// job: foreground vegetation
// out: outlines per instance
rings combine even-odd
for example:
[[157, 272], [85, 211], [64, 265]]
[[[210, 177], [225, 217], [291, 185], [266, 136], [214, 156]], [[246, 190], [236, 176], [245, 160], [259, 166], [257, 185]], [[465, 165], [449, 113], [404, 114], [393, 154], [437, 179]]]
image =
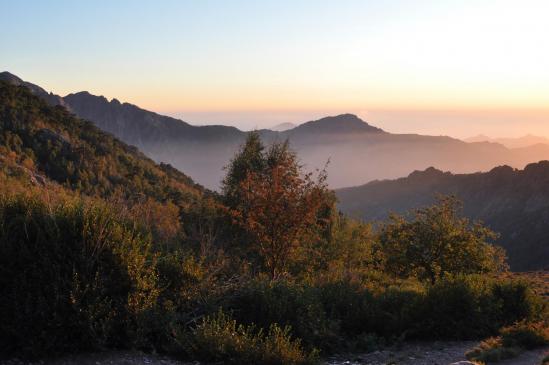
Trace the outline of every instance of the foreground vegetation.
[[492, 363], [516, 357], [524, 351], [549, 346], [549, 325], [546, 318], [545, 321], [527, 323], [526, 321], [518, 322], [511, 326], [505, 327], [500, 330], [500, 335], [496, 337], [491, 337], [483, 341], [475, 348], [466, 354], [468, 359], [482, 363]]
[[[437, 204], [402, 217], [396, 216], [378, 228], [338, 214], [333, 193], [327, 187], [323, 170], [311, 175], [301, 170], [297, 157], [284, 142], [266, 149], [253, 132], [228, 168], [221, 194], [208, 193], [168, 166], [159, 167], [137, 152], [61, 110], [50, 108], [23, 89], [0, 83], [2, 128], [0, 152], [0, 355], [38, 357], [112, 348], [134, 348], [211, 362], [266, 364], [307, 364], [316, 362], [319, 356], [338, 351], [370, 350], [382, 344], [411, 339], [478, 339], [501, 335], [501, 343], [521, 337], [517, 324], [546, 331], [547, 305], [525, 280], [502, 275], [506, 270], [504, 252], [493, 244], [495, 234], [478, 223], [461, 218], [458, 200], [442, 196]], [[48, 154], [52, 138], [63, 145]]]

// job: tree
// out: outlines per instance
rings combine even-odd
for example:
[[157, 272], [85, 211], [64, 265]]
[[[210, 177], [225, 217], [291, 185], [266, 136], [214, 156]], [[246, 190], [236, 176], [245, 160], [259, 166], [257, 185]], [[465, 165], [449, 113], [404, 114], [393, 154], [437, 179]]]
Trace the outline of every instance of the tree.
[[240, 183], [247, 178], [248, 173], [253, 172], [257, 173], [262, 171], [265, 167], [266, 162], [263, 154], [265, 148], [261, 141], [259, 134], [255, 130], [248, 134], [246, 141], [227, 167], [226, 166], [227, 173], [222, 182], [222, 191], [225, 204], [230, 207], [237, 205], [241, 198], [239, 195], [240, 191]]
[[341, 214], [334, 230], [334, 237], [330, 244], [324, 246], [324, 250], [321, 252], [324, 263], [327, 268], [327, 272], [332, 278], [350, 280], [362, 280], [365, 274], [379, 269], [378, 262], [381, 261], [377, 256], [381, 253], [375, 250], [374, 237], [371, 224], [360, 222]]
[[498, 235], [478, 222], [472, 222], [458, 215], [461, 204], [456, 197], [438, 197], [437, 204], [426, 208], [416, 210], [411, 220], [399, 215], [392, 215], [389, 222], [382, 226], [379, 236], [379, 244], [385, 260], [385, 268], [391, 273], [397, 276], [404, 277], [415, 276], [421, 279], [427, 279], [434, 283], [447, 274], [465, 274], [491, 272], [499, 271], [505, 268], [505, 254], [502, 248], [490, 244]]
[[320, 238], [320, 234], [326, 223], [328, 206], [333, 207], [333, 193], [328, 190], [325, 182], [327, 174], [322, 170], [315, 179], [311, 173], [302, 173], [295, 154], [289, 150], [288, 143], [274, 143], [266, 153], [258, 142], [255, 135], [251, 135], [239, 154], [233, 161], [224, 184], [224, 190], [233, 222], [244, 231], [248, 240], [247, 249], [258, 256], [262, 268], [270, 275], [271, 279], [276, 279], [287, 270], [290, 264], [294, 262], [300, 249]]

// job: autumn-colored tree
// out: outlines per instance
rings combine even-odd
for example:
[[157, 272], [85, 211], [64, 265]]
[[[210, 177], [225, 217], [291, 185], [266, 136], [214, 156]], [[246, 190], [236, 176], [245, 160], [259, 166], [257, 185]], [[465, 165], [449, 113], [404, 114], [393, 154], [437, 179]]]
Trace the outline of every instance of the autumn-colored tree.
[[498, 237], [495, 233], [478, 222], [471, 223], [469, 219], [460, 217], [458, 213], [462, 204], [454, 197], [438, 197], [438, 203], [426, 208], [416, 210], [412, 218], [408, 219], [398, 215], [392, 215], [389, 222], [382, 227], [379, 237], [380, 247], [383, 253], [386, 269], [394, 275], [402, 277], [415, 276], [421, 279], [427, 279], [434, 283], [447, 274], [466, 274], [498, 271], [505, 268], [505, 254], [502, 248], [488, 243]]
[[311, 173], [303, 173], [294, 153], [290, 151], [287, 143], [274, 143], [267, 152], [261, 154], [263, 162], [257, 162], [258, 169], [249, 169], [246, 173], [244, 179], [229, 189], [233, 197], [238, 197], [238, 201], [232, 201], [231, 213], [234, 223], [243, 230], [250, 241], [248, 249], [259, 257], [262, 267], [274, 280], [283, 274], [295, 259], [299, 249], [320, 238], [320, 233], [325, 225], [325, 210], [327, 205], [333, 205], [332, 193], [327, 189], [325, 172], [320, 172], [316, 180]]

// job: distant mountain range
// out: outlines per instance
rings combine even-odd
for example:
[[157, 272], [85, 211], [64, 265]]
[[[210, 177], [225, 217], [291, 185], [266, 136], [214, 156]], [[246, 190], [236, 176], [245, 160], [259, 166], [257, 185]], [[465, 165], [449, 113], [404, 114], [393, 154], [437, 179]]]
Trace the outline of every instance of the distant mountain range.
[[491, 138], [487, 136], [481, 134], [476, 136], [465, 139], [463, 140], [470, 143], [479, 142], [485, 142], [498, 143], [503, 145], [509, 148], [520, 148], [532, 146], [538, 144], [542, 144], [549, 145], [549, 139], [545, 137], [530, 135], [526, 135], [521, 137], [515, 138]]
[[275, 131], [284, 131], [295, 128], [298, 125], [296, 125], [292, 123], [280, 123], [282, 124], [278, 124], [268, 129]]
[[464, 202], [464, 214], [470, 218], [483, 220], [489, 227], [502, 234], [499, 242], [507, 251], [512, 269], [520, 271], [525, 270], [549, 268], [549, 160], [527, 165], [524, 170], [517, 170], [507, 166], [497, 167], [486, 173], [464, 174], [454, 174], [431, 168], [421, 171], [415, 171], [407, 177], [394, 180], [374, 181], [361, 186], [336, 190], [340, 209], [344, 212], [367, 221], [378, 221], [387, 219], [389, 212], [401, 213], [433, 203], [437, 193], [455, 195]]
[[[506, 164], [520, 169], [530, 162], [549, 159], [549, 145], [541, 145], [512, 149], [499, 144], [483, 142], [477, 143], [467, 143], [450, 137], [407, 134], [392, 134], [370, 125], [353, 114], [344, 114], [304, 123], [285, 131], [259, 130], [260, 134], [267, 144], [275, 140], [289, 139], [292, 146], [308, 169], [323, 168], [328, 160], [329, 185], [334, 188], [356, 185], [376, 179], [396, 178], [407, 175], [410, 171], [433, 166], [458, 173], [486, 171], [494, 166]], [[205, 126], [194, 126], [186, 122], [142, 109], [134, 105], [93, 95], [87, 92], [80, 92], [61, 97], [47, 92], [41, 87], [28, 83], [9, 73], [2, 72], [0, 78], [15, 84], [23, 84], [30, 88], [32, 92], [54, 105], [62, 105], [79, 117], [86, 119], [125, 142], [135, 146], [156, 161], [168, 163], [191, 176], [198, 182], [209, 188], [217, 188], [224, 173], [223, 169], [245, 138], [247, 133], [233, 127], [217, 125]]]

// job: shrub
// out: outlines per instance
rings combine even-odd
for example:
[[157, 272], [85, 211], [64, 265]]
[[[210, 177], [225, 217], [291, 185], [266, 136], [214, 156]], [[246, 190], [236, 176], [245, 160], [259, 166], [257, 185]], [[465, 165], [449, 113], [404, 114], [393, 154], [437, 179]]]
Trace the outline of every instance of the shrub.
[[238, 325], [236, 321], [220, 310], [216, 315], [206, 317], [193, 331], [189, 340], [188, 351], [193, 358], [209, 362], [221, 362], [229, 364], [265, 364], [269, 365], [288, 364], [311, 364], [316, 362], [316, 352], [305, 353], [299, 340], [292, 340], [289, 327], [282, 328], [275, 324], [271, 325], [267, 334], [253, 325]]
[[535, 321], [545, 310], [540, 299], [531, 292], [525, 283], [506, 279], [487, 278], [476, 275], [450, 277], [428, 288], [421, 312], [420, 326], [420, 336], [425, 337], [440, 337], [448, 339], [476, 339], [496, 335], [499, 329], [522, 320]]
[[422, 326], [421, 321], [423, 320], [420, 316], [424, 300], [424, 293], [421, 291], [407, 288], [393, 287], [389, 287], [374, 296], [375, 300], [374, 305], [375, 310], [371, 315], [372, 331], [388, 339], [397, 340], [415, 336], [417, 332], [417, 328]]
[[530, 323], [523, 321], [501, 329], [502, 344], [506, 347], [519, 347], [527, 349], [532, 349], [549, 345], [549, 326], [545, 323], [542, 322]]
[[492, 312], [494, 308], [486, 308], [490, 301], [490, 292], [484, 280], [474, 280], [464, 277], [458, 277], [441, 281], [427, 290], [425, 301], [421, 315], [422, 321], [425, 325], [423, 333], [449, 339], [473, 339], [492, 334], [497, 330], [497, 324], [485, 320], [484, 314]]
[[496, 362], [518, 356], [522, 351], [549, 345], [549, 328], [546, 323], [541, 322], [529, 323], [525, 321], [521, 321], [500, 330], [500, 336], [489, 338], [483, 341], [475, 348], [467, 353], [467, 358], [471, 360], [486, 362]]
[[365, 332], [365, 329], [371, 327], [370, 318], [372, 317], [371, 313], [373, 309], [372, 304], [374, 300], [373, 296], [369, 291], [363, 290], [358, 285], [343, 281], [323, 285], [319, 287], [319, 298], [321, 301], [327, 317], [332, 319], [338, 326], [338, 330], [348, 337], [359, 335]]
[[547, 316], [549, 316], [547, 304], [540, 296], [535, 294], [530, 283], [524, 280], [508, 279], [501, 279], [497, 280], [493, 280], [494, 284], [492, 292], [493, 292], [494, 301], [500, 308], [500, 316], [507, 320], [507, 325], [526, 319], [533, 321], [537, 321], [541, 320]]
[[105, 207], [99, 204], [86, 204], [78, 200], [61, 202], [53, 206], [48, 205], [38, 196], [22, 196], [0, 197], [0, 265], [2, 272], [0, 279], [1, 296], [0, 307], [0, 352], [6, 354], [47, 355], [114, 346], [140, 346], [156, 336], [150, 333], [152, 320], [157, 310], [156, 301], [159, 291], [156, 281], [155, 258], [149, 250], [149, 242], [118, 219]]
[[293, 333], [304, 342], [307, 347], [333, 347], [333, 343], [337, 340], [335, 324], [327, 318], [320, 298], [318, 288], [306, 285], [300, 285], [282, 281], [278, 282], [255, 281], [240, 290], [228, 306], [233, 312], [239, 322], [249, 324], [254, 323], [267, 330], [271, 324], [276, 323], [282, 326], [291, 326]]
[[504, 250], [490, 244], [498, 235], [478, 222], [471, 222], [468, 218], [460, 217], [461, 202], [452, 196], [438, 196], [437, 204], [410, 212], [408, 217], [392, 214], [388, 222], [382, 226], [378, 238], [381, 250], [383, 253], [386, 271], [396, 276], [405, 278], [413, 276], [425, 281], [429, 281], [433, 284], [448, 275], [500, 272], [506, 269]]
[[273, 323], [291, 326], [295, 335], [303, 340], [305, 347], [317, 347], [328, 353], [343, 350], [360, 350], [372, 348], [370, 340], [366, 341], [360, 340], [372, 336], [385, 343], [405, 339], [447, 339], [451, 340], [476, 339], [497, 335], [500, 328], [521, 320], [533, 321], [542, 315], [539, 299], [530, 292], [525, 284], [506, 279], [488, 278], [475, 275], [447, 277], [434, 285], [399, 285], [388, 286], [384, 284], [376, 288], [367, 289], [362, 286], [345, 281], [335, 282], [315, 286], [286, 282], [274, 282], [256, 281], [244, 286], [231, 296], [225, 307], [233, 311], [238, 322], [248, 324], [254, 323], [265, 330]]

